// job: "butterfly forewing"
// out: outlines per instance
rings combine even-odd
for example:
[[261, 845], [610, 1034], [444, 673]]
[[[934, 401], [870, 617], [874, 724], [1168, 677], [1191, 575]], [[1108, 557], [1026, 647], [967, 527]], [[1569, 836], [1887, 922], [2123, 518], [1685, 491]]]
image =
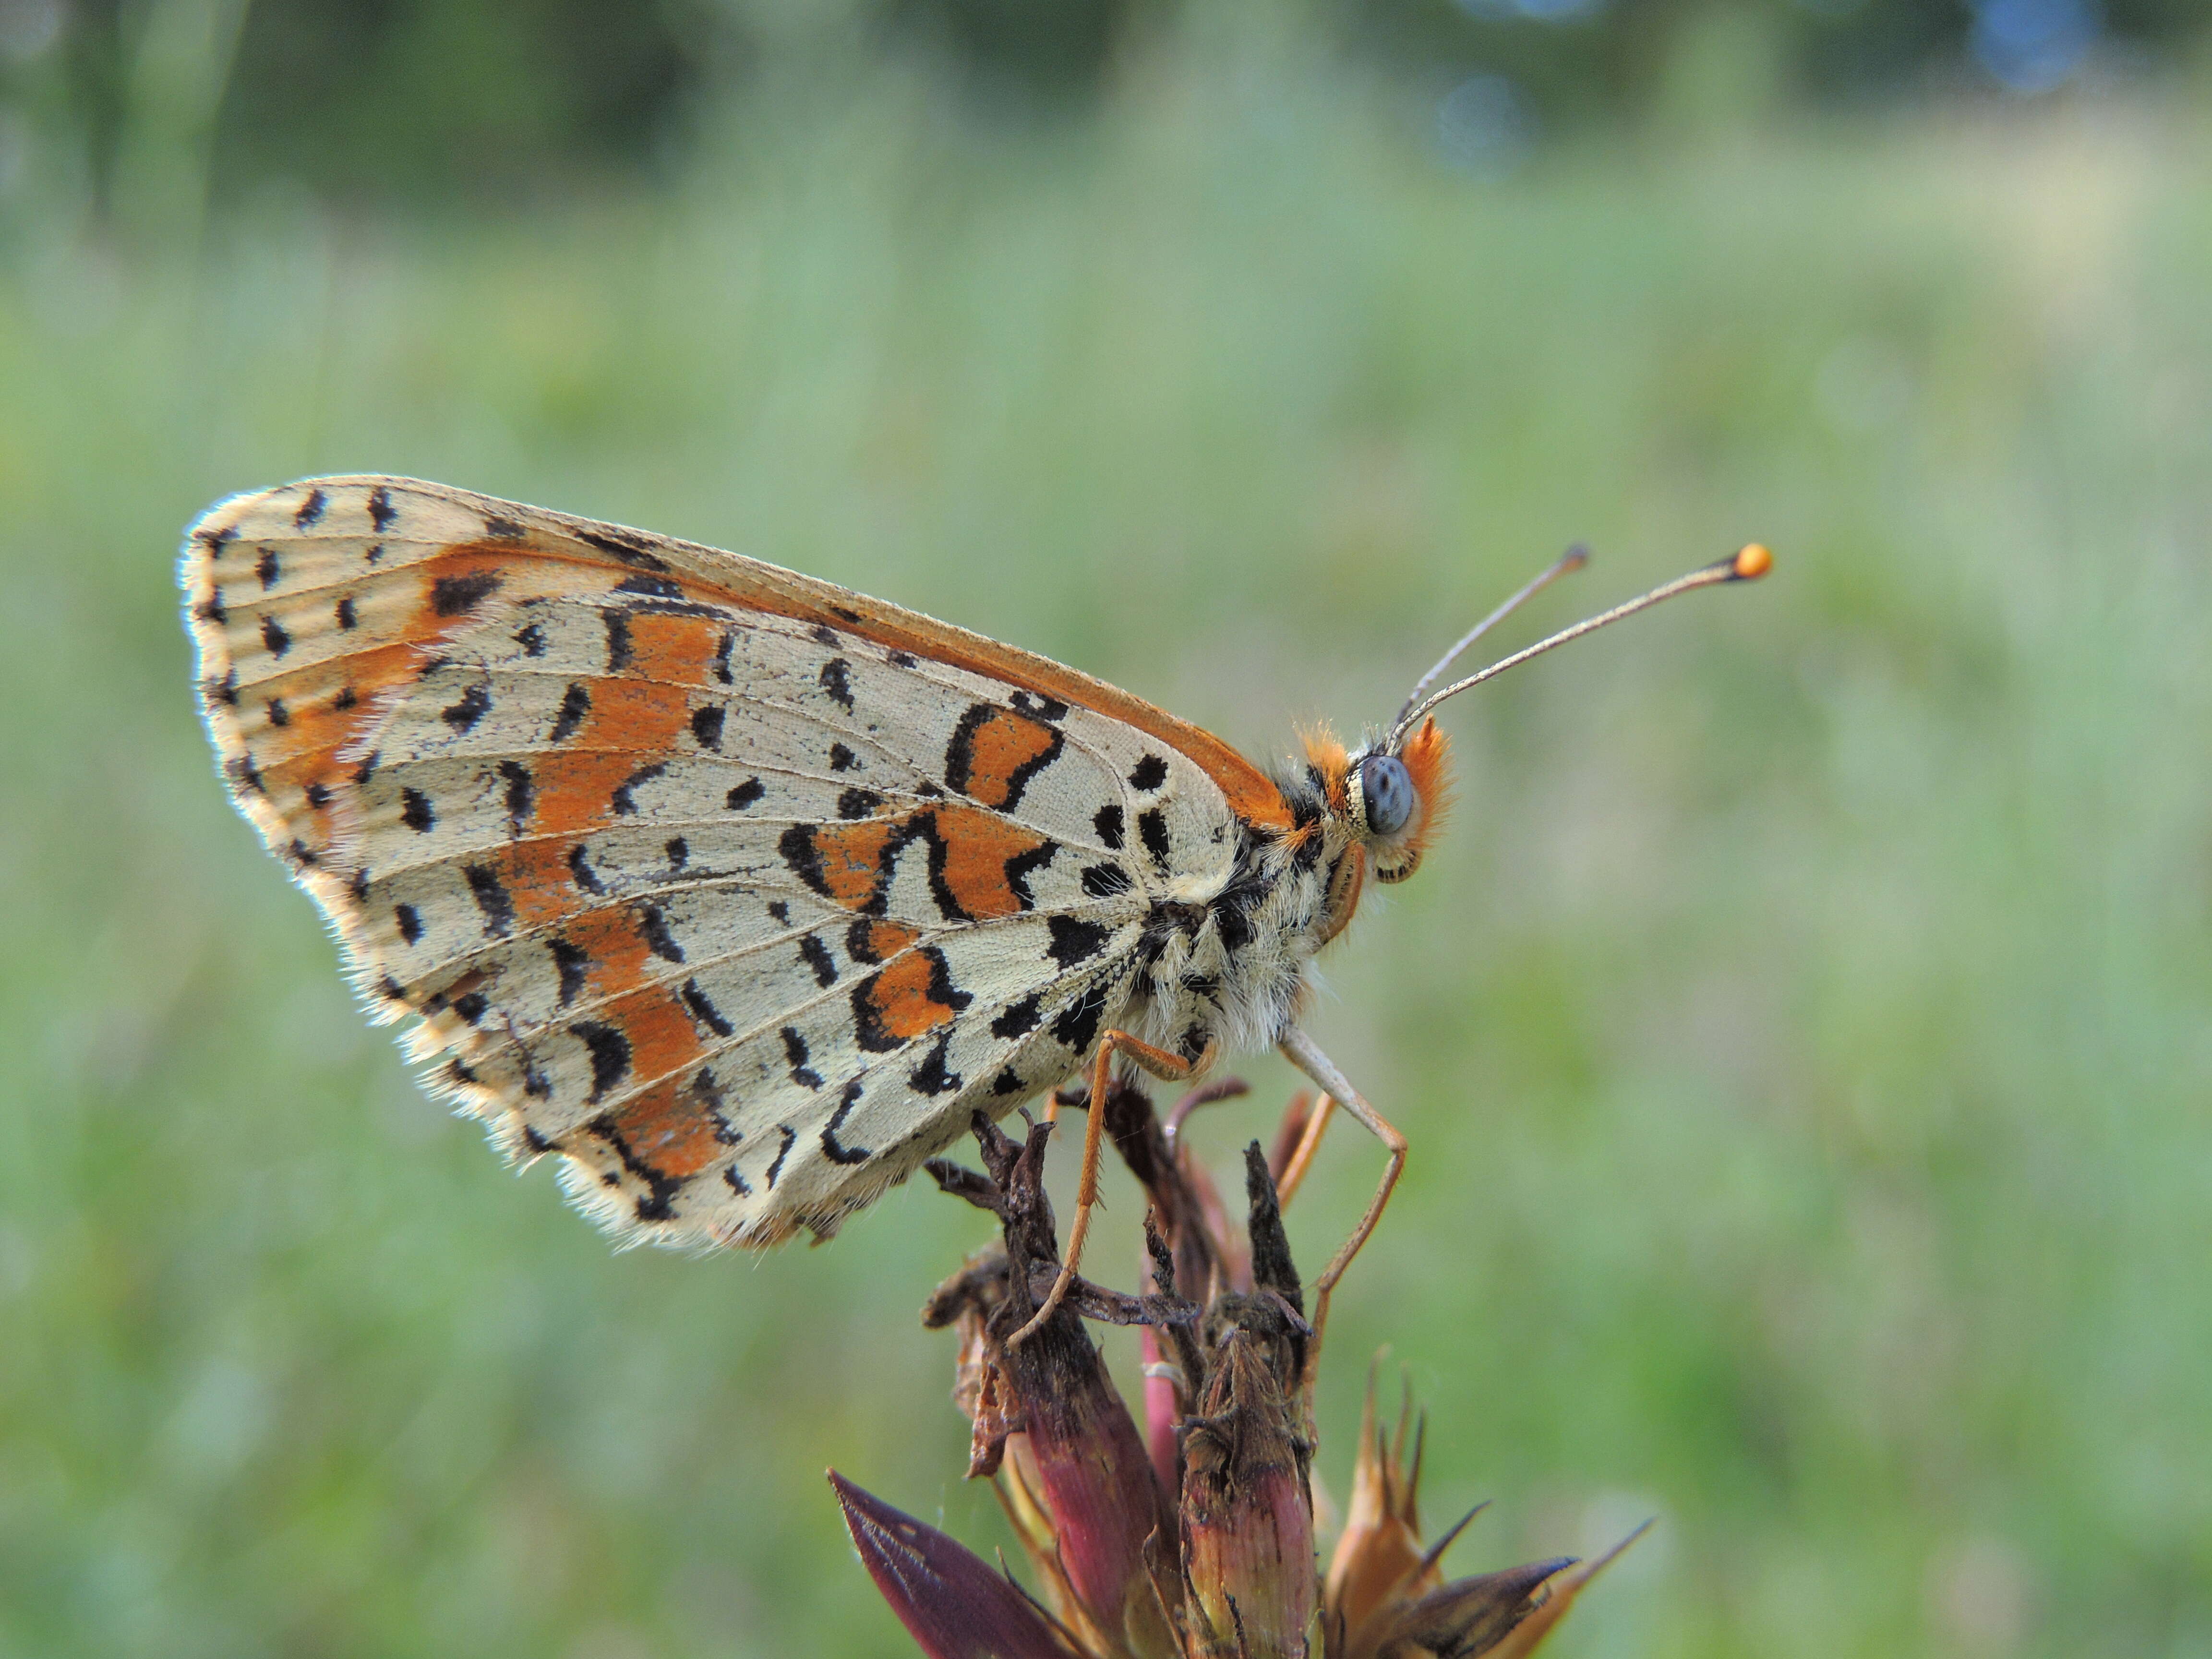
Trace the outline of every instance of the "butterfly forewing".
[[436, 1079], [519, 1152], [565, 1153], [571, 1190], [603, 1222], [673, 1242], [775, 1242], [803, 1224], [823, 1232], [963, 1131], [977, 1109], [994, 1115], [1068, 1075], [1127, 1000], [1154, 903], [1206, 899], [1229, 876], [1240, 795], [1253, 785], [1158, 712], [1050, 664], [755, 561], [407, 481], [365, 477], [292, 486], [224, 503], [193, 529], [185, 556], [209, 723], [240, 805], [330, 914], [380, 1013], [420, 1015], [415, 1052], [440, 1058]]

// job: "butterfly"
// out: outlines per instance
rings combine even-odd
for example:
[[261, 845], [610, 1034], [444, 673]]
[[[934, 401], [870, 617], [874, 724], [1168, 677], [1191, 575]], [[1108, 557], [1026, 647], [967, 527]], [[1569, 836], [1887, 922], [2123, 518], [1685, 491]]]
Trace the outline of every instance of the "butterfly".
[[[1276, 1048], [1389, 1149], [1385, 1174], [1359, 1225], [1318, 1281], [1316, 1312], [1388, 1202], [1407, 1146], [1301, 1027], [1313, 957], [1352, 920], [1365, 882], [1410, 876], [1446, 811], [1449, 763], [1435, 706], [1519, 660], [1679, 592], [1763, 574], [1767, 553], [1753, 545], [1437, 691], [1429, 689], [1462, 649], [1581, 556], [1571, 552], [1454, 646], [1389, 724], [1354, 750], [1320, 732], [1295, 760], [1266, 772], [1198, 726], [1053, 660], [817, 580], [712, 548], [394, 476], [315, 478], [225, 500], [187, 531], [180, 568], [205, 723], [237, 805], [325, 913], [373, 1018], [412, 1023], [405, 1043], [432, 1090], [480, 1119], [514, 1159], [557, 1155], [576, 1203], [623, 1239], [760, 1247], [836, 1227], [964, 1132], [1086, 1072], [1096, 1100], [1116, 1058], [1164, 1079], [1193, 1077], [1223, 1051]], [[1075, 1219], [1049, 1311], [1073, 1279], [1095, 1197], [1102, 1113], [1089, 1113]]]

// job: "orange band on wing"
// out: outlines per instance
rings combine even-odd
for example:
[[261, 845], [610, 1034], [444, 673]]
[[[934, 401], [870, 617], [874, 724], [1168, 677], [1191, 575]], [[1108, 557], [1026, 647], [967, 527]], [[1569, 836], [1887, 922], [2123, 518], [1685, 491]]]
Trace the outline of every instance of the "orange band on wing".
[[600, 1017], [619, 1027], [629, 1042], [630, 1071], [636, 1079], [655, 1081], [688, 1066], [704, 1052], [697, 1030], [676, 993], [664, 985], [645, 987], [607, 1006]]
[[813, 829], [807, 838], [817, 863], [810, 873], [822, 892], [848, 908], [860, 909], [875, 896], [888, 849], [903, 826], [899, 820], [879, 818], [848, 823], [825, 824]]
[[853, 924], [857, 932], [848, 945], [849, 951], [856, 959], [873, 963], [887, 962], [922, 937], [918, 930], [893, 922], [879, 921]]
[[594, 1127], [620, 1136], [629, 1161], [666, 1181], [684, 1180], [714, 1164], [726, 1152], [727, 1127], [706, 1105], [685, 1094], [683, 1079], [672, 1077], [663, 1079], [626, 1103]]
[[725, 625], [697, 617], [639, 611], [629, 621], [633, 660], [623, 672], [642, 678], [684, 685], [705, 685], [712, 679], [714, 665]]
[[1014, 862], [1047, 846], [1047, 838], [1018, 827], [989, 813], [970, 808], [951, 806], [934, 810], [936, 832], [944, 848], [942, 880], [955, 901], [970, 919], [985, 920], [1013, 915], [1030, 907], [1014, 888]]
[[966, 776], [957, 783], [969, 795], [991, 809], [1006, 809], [1024, 769], [1054, 753], [1063, 740], [1051, 726], [1006, 710], [995, 710], [968, 732], [964, 750]]
[[[941, 966], [932, 951], [916, 951], [902, 957], [871, 978], [857, 995], [865, 1001], [877, 1029], [890, 1038], [905, 1042], [954, 1019], [958, 1009], [935, 999], [933, 983]], [[864, 1031], [863, 1046], [878, 1046], [869, 1042]]]

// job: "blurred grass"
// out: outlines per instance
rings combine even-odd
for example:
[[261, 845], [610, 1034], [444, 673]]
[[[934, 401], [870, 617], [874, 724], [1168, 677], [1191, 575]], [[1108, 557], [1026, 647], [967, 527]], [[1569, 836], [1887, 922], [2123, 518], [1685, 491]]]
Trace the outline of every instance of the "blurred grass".
[[[1492, 178], [1453, 170], [1392, 99], [1287, 53], [1234, 63], [1205, 47], [1132, 70], [1097, 121], [985, 142], [915, 81], [879, 79], [733, 140], [677, 196], [411, 230], [324, 219], [276, 198], [211, 227], [204, 258], [128, 263], [33, 238], [0, 289], [0, 1655], [840, 1655], [903, 1650], [848, 1555], [818, 1471], [837, 1467], [986, 1547], [998, 1534], [988, 1494], [963, 1487], [945, 1344], [913, 1311], [983, 1224], [933, 1194], [898, 1192], [829, 1249], [750, 1262], [611, 1254], [538, 1172], [519, 1182], [421, 1097], [352, 1008], [313, 915], [224, 804], [192, 719], [168, 566], [180, 525], [218, 495], [319, 470], [406, 471], [736, 547], [954, 618], [1103, 673], [1264, 754], [1299, 720], [1382, 717], [1440, 644], [1571, 538], [1599, 548], [1583, 609], [1759, 536], [1783, 556], [1772, 580], [1634, 624], [1456, 708], [1462, 805], [1440, 853], [1337, 949], [1317, 1035], [1414, 1140], [1404, 1194], [1340, 1301], [1323, 1400], [1323, 1474], [1341, 1492], [1361, 1360], [1389, 1340], [1431, 1408], [1431, 1507], [1501, 1499], [1455, 1559], [1469, 1570], [1663, 1522], [1567, 1630], [1565, 1655], [2212, 1655], [2212, 1337], [2202, 1283], [2212, 1231], [2207, 529], [2212, 529], [2212, 143], [2181, 102], [1955, 112], [1547, 154]], [[1291, 1218], [1312, 1262], [1357, 1212], [1376, 1158], [1347, 1134]], [[1259, 1102], [1216, 1109], [1219, 1158], [1270, 1124], [1291, 1079], [1259, 1060]], [[1127, 1263], [1136, 1207], [1121, 1185], [1098, 1262]]]

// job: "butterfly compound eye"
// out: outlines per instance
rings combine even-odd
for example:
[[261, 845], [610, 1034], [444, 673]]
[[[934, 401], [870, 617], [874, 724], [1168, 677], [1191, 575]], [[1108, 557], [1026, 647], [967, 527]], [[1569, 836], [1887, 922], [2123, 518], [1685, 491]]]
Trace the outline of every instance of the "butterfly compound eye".
[[1366, 830], [1370, 835], [1389, 838], [1401, 833], [1411, 821], [1416, 804], [1416, 791], [1406, 764], [1394, 756], [1376, 754], [1364, 757], [1359, 763], [1360, 792]]

